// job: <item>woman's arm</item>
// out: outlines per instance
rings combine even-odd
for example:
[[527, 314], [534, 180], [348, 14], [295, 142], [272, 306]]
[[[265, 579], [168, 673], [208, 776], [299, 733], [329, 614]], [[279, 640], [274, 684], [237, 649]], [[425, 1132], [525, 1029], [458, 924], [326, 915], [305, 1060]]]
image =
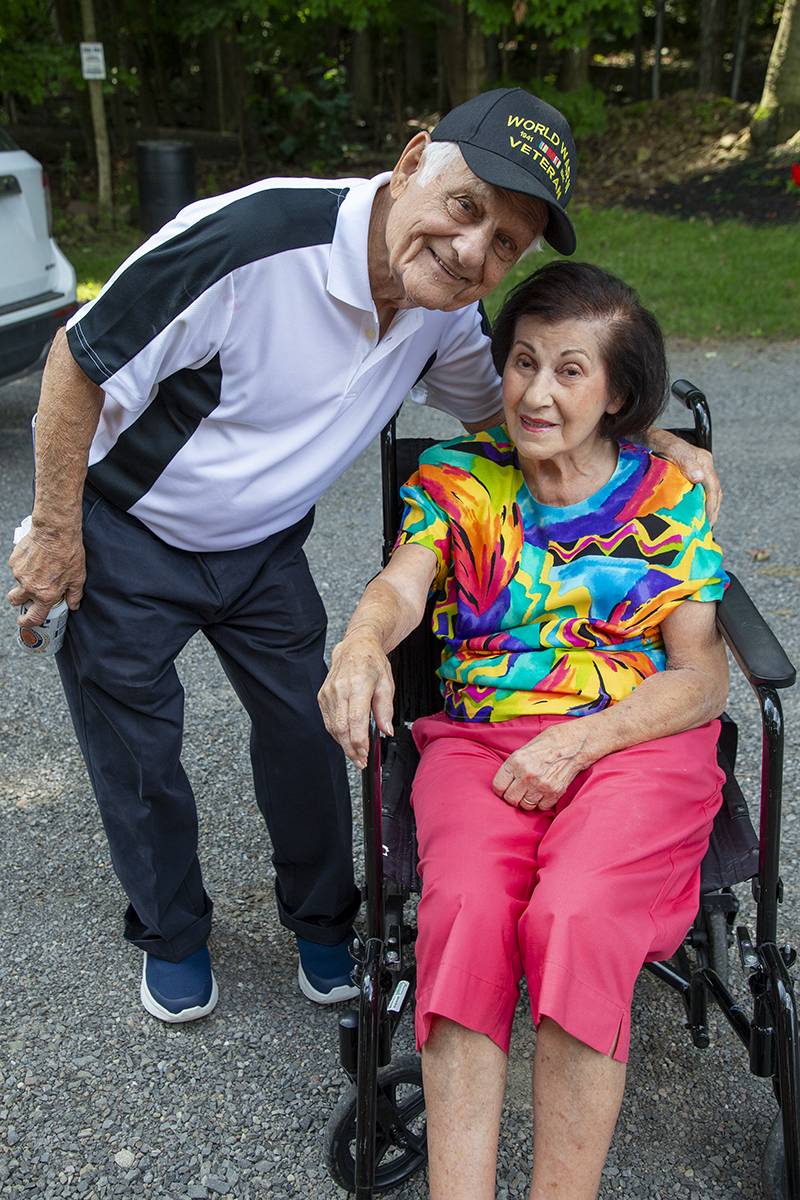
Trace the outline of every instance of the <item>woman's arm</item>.
[[684, 601], [664, 621], [661, 626], [667, 657], [667, 669], [647, 678], [628, 697], [601, 712], [554, 725], [510, 756], [498, 771], [493, 782], [494, 790], [509, 803], [528, 809], [553, 807], [577, 774], [606, 755], [637, 744], [697, 727], [720, 715], [727, 697], [728, 671], [724, 647], [716, 626], [716, 603]]
[[436, 571], [437, 560], [434, 552], [420, 545], [409, 544], [397, 547], [387, 566], [367, 587], [353, 614], [343, 639], [333, 650], [330, 670], [318, 697], [326, 729], [341, 745], [348, 757], [361, 768], [366, 767], [370, 709], [381, 732], [392, 734], [394, 686], [387, 654], [416, 628], [423, 616], [427, 597]]

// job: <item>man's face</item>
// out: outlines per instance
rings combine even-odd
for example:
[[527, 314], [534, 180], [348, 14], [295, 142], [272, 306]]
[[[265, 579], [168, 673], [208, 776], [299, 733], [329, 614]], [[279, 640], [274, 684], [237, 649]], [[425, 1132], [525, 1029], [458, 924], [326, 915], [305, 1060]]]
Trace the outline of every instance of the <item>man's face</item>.
[[423, 186], [417, 182], [417, 170], [403, 170], [405, 155], [394, 172], [390, 186], [392, 204], [385, 224], [389, 274], [404, 296], [400, 306], [452, 311], [483, 298], [498, 284], [531, 243], [542, 233], [542, 227], [522, 205], [475, 176], [460, 156]]

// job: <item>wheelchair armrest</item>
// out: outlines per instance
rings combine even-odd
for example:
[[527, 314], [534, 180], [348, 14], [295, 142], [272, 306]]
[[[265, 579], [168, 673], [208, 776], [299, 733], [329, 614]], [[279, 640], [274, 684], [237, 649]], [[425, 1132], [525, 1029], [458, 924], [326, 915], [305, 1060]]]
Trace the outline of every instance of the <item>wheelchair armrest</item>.
[[786, 688], [794, 684], [796, 676], [795, 669], [774, 634], [737, 578], [730, 574], [730, 584], [718, 608], [717, 623], [738, 664], [751, 686], [758, 687]]

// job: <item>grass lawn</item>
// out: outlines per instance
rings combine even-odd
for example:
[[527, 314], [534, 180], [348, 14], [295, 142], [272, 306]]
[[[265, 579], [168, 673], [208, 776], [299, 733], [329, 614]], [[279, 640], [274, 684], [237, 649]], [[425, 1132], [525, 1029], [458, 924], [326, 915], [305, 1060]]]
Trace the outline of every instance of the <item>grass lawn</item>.
[[[638, 290], [645, 304], [655, 312], [667, 336], [679, 336], [695, 340], [751, 337], [768, 339], [800, 337], [800, 234], [790, 224], [755, 227], [732, 221], [717, 224], [620, 209], [593, 210], [587, 208], [571, 210], [580, 245], [576, 255], [618, 274]], [[120, 263], [144, 238], [136, 229], [124, 228], [109, 234], [61, 234], [60, 242], [78, 271], [78, 300], [90, 300]], [[532, 255], [517, 266], [503, 286], [488, 298], [487, 307], [493, 317], [507, 289], [553, 254], [547, 249], [544, 255]]]
[[[732, 221], [717, 224], [620, 209], [593, 210], [579, 209], [571, 212], [579, 243], [575, 257], [594, 263], [618, 275], [637, 289], [644, 303], [654, 311], [666, 335], [696, 339], [753, 338], [800, 338], [800, 232], [788, 224], [756, 227]], [[494, 316], [506, 291], [542, 261], [556, 256], [547, 248], [543, 256], [533, 255], [521, 263], [486, 302], [490, 316]]]

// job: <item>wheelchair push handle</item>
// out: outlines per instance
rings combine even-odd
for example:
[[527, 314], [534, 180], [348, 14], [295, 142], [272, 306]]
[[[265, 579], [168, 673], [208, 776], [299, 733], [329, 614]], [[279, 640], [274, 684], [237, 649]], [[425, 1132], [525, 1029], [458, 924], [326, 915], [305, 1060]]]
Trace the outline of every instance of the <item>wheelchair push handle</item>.
[[678, 379], [673, 382], [671, 386], [672, 395], [682, 403], [692, 414], [694, 421], [694, 438], [695, 444], [704, 449], [711, 451], [711, 421], [709, 408], [704, 393], [688, 380]]
[[706, 398], [703, 392], [689, 381], [684, 379], [678, 379], [673, 382], [671, 386], [671, 392], [686, 408], [692, 411], [696, 403], [700, 402], [705, 403]]

